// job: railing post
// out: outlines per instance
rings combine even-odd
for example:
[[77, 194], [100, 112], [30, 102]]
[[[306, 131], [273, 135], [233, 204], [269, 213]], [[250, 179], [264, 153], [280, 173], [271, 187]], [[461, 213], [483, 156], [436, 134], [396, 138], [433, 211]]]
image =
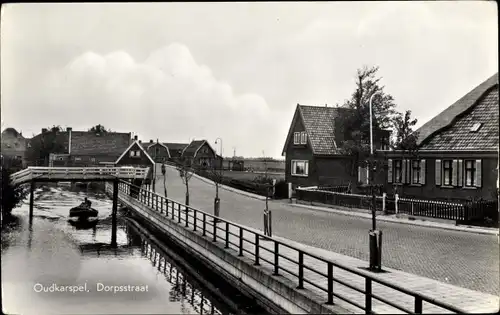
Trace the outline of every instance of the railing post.
[[237, 256], [243, 256], [243, 229], [241, 226], [239, 229], [239, 255]]
[[225, 244], [225, 248], [229, 248], [229, 224], [230, 223], [226, 222], [226, 229]]
[[257, 234], [255, 234], [255, 261], [254, 265], [258, 266], [259, 264], [259, 235]]
[[326, 304], [331, 305], [333, 304], [333, 264], [330, 262], [328, 262], [328, 280], [327, 278], [328, 284], [328, 300]]
[[179, 202], [178, 207], [178, 223], [181, 223], [181, 205]]
[[206, 213], [203, 213], [203, 219], [202, 232], [202, 236], [205, 236], [206, 234]]
[[173, 221], [175, 218], [175, 205], [174, 201], [171, 202], [172, 217]]
[[423, 302], [421, 297], [417, 296], [415, 296], [415, 314], [422, 314], [423, 312]]
[[217, 225], [214, 217], [213, 219], [215, 220], [211, 221], [213, 222], [213, 240], [211, 241], [216, 242], [217, 238], [216, 240], [217, 234]]
[[279, 243], [275, 241], [274, 242], [274, 275], [279, 275]]
[[370, 278], [366, 277], [365, 280], [365, 314], [371, 314], [372, 312], [372, 281]]
[[397, 194], [395, 194], [395, 213], [398, 214], [398, 210], [399, 206], [398, 208], [399, 195]]
[[194, 219], [194, 224], [193, 231], [196, 231], [197, 229], [197, 213], [198, 213], [196, 209], [193, 209]]
[[304, 270], [303, 256], [304, 256], [303, 252], [301, 251], [299, 251], [298, 264], [299, 269], [298, 276], [299, 285], [298, 285], [297, 289], [303, 289]]
[[188, 227], [189, 225], [189, 215], [188, 217], [189, 210], [187, 206], [186, 207], [185, 216], [186, 224], [185, 222], [185, 227]]
[[160, 199], [160, 213], [163, 214], [164, 200], [164, 199], [162, 196]]

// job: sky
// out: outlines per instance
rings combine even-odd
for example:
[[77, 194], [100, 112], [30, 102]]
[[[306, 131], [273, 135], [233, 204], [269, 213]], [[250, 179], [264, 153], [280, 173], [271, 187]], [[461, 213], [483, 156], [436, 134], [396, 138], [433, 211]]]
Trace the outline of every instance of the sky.
[[478, 1], [400, 2], [353, 2], [109, 3], [9, 4], [1, 7], [1, 102], [2, 130], [11, 126], [27, 137], [40, 133], [41, 128], [58, 125], [84, 131], [98, 123], [118, 132], [132, 132], [144, 141], [178, 142], [187, 143], [193, 139], [206, 139], [220, 153], [221, 141], [223, 156], [270, 156], [280, 158], [283, 147], [297, 103], [320, 106], [341, 104], [354, 92], [356, 71], [363, 66], [378, 66], [385, 92], [393, 95], [399, 111], [411, 110], [421, 125], [498, 71], [497, 2]]

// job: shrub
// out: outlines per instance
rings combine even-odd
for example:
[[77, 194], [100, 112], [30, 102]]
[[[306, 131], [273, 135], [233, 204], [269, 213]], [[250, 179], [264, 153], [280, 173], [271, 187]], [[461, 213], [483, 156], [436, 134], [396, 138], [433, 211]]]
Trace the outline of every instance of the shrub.
[[2, 210], [2, 216], [5, 218], [9, 217], [13, 209], [26, 197], [27, 193], [22, 186], [14, 186], [11, 180], [10, 175], [15, 172], [13, 170], [2, 167], [1, 174], [1, 188], [0, 195]]

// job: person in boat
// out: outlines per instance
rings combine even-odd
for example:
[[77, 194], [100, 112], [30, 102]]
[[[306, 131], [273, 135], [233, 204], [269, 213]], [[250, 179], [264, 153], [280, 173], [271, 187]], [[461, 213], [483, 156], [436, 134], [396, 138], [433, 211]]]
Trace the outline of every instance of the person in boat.
[[87, 199], [89, 198], [85, 197], [84, 204], [86, 206], [90, 208], [91, 206], [91, 201]]

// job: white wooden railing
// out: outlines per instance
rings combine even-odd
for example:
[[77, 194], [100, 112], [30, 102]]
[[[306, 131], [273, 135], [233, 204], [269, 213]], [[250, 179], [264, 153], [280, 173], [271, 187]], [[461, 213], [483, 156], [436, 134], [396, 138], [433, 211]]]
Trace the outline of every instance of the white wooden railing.
[[149, 167], [144, 168], [126, 167], [29, 167], [21, 171], [12, 174], [11, 177], [13, 184], [21, 184], [34, 179], [42, 180], [45, 179], [73, 179], [73, 180], [94, 178], [99, 179], [111, 178], [132, 179], [145, 179], [149, 172]]

